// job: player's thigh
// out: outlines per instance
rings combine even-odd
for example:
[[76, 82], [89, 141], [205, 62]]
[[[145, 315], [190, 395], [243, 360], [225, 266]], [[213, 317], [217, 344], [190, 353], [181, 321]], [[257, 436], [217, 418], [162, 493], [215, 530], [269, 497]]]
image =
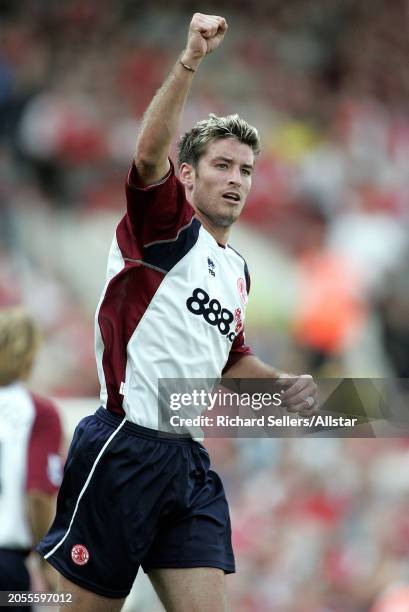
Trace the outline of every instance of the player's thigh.
[[225, 589], [225, 575], [223, 570], [209, 567], [198, 567], [196, 568], [168, 568], [150, 570], [148, 575], [155, 589], [167, 612], [227, 612], [227, 603]]
[[[87, 590], [68, 580], [60, 574], [58, 584], [60, 593], [71, 594], [72, 596], [72, 603], [70, 603], [68, 607], [70, 612], [119, 612], [122, 608], [126, 598], [118, 599], [104, 597]], [[62, 606], [60, 610], [64, 610], [67, 606]]]

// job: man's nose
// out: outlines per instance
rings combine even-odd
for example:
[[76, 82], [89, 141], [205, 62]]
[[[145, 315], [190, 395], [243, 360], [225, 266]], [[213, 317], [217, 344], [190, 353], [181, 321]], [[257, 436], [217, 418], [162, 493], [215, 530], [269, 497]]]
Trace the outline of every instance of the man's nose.
[[237, 185], [241, 185], [242, 183], [242, 178], [241, 171], [239, 167], [234, 167], [234, 165], [231, 169], [231, 171], [229, 179], [229, 183]]

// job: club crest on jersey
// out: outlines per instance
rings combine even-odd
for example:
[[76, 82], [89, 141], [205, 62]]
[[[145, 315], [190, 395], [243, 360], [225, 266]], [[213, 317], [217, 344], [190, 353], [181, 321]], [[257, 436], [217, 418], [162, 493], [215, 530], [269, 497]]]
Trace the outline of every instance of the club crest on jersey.
[[86, 547], [80, 544], [77, 544], [72, 547], [71, 552], [71, 556], [72, 560], [76, 565], [83, 566], [88, 562], [90, 557], [89, 552]]
[[240, 297], [241, 300], [244, 305], [246, 305], [248, 301], [248, 298], [246, 284], [245, 280], [243, 278], [239, 278], [237, 281], [237, 286]]
[[207, 262], [209, 275], [215, 277], [215, 264], [212, 259], [211, 260], [209, 256], [207, 259]]

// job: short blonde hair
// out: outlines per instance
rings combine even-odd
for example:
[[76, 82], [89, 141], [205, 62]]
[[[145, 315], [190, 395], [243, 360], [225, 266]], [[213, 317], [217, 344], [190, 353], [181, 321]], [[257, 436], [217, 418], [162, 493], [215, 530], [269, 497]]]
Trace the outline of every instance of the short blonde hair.
[[30, 372], [34, 357], [40, 342], [40, 334], [38, 328], [29, 314], [21, 307], [14, 307], [0, 309], [0, 385], [4, 386], [26, 377]]
[[178, 144], [179, 155], [178, 156], [178, 162], [179, 166], [183, 163], [188, 163], [196, 168], [200, 158], [204, 153], [207, 145], [210, 141], [228, 138], [235, 138], [240, 142], [249, 146], [255, 155], [260, 154], [260, 140], [258, 132], [256, 128], [250, 125], [237, 114], [234, 114], [223, 117], [219, 117], [214, 114], [209, 114], [209, 118], [199, 122], [190, 130], [183, 135]]

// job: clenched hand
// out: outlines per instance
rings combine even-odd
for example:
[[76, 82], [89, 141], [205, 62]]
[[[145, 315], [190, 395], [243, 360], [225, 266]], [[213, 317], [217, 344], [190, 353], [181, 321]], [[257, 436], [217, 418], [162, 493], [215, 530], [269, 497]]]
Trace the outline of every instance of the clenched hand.
[[187, 44], [182, 57], [183, 61], [190, 62], [195, 64], [208, 54], [212, 52], [219, 46], [223, 39], [228, 27], [224, 18], [219, 16], [200, 14], [202, 13], [195, 13], [192, 18], [189, 29]]

